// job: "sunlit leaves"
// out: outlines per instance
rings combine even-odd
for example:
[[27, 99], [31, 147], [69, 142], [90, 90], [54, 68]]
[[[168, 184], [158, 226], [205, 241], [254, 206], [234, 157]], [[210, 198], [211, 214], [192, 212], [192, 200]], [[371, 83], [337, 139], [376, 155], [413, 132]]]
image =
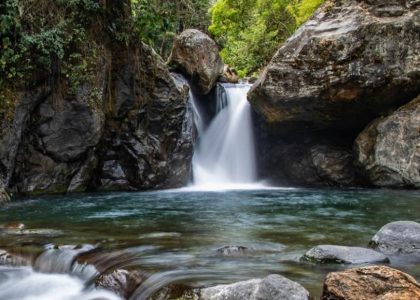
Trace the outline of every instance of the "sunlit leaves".
[[236, 69], [241, 76], [249, 75], [256, 71], [267, 63], [281, 43], [291, 35], [301, 23], [307, 19], [319, 5], [324, 0], [218, 0], [210, 10], [212, 23], [208, 29], [215, 37], [217, 41], [222, 48], [221, 55], [225, 62]]

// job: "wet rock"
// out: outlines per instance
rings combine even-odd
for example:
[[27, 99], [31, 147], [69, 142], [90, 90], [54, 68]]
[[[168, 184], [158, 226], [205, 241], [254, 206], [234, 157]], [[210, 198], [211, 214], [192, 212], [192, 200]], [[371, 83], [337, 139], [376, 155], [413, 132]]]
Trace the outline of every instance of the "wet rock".
[[201, 94], [208, 94], [213, 87], [214, 87], [219, 76], [223, 74], [224, 65], [220, 57], [218, 48], [216, 44], [209, 36], [198, 30], [192, 29], [188, 29], [183, 32], [177, 37], [175, 39], [171, 55], [169, 60], [171, 65], [173, 65], [180, 70], [189, 78], [190, 78]]
[[420, 223], [409, 221], [400, 221], [389, 223], [382, 227], [373, 237], [370, 243], [370, 246], [379, 251], [391, 255], [397, 255], [399, 254], [412, 256], [420, 259]]
[[375, 299], [398, 300], [405, 300], [420, 299], [420, 284], [412, 277], [398, 270], [383, 266], [373, 266], [363, 268], [353, 269], [341, 272], [329, 273], [325, 279], [323, 292], [321, 300], [366, 300]]
[[9, 228], [5, 228], [1, 229], [1, 232], [5, 234], [14, 235], [22, 235], [35, 236], [39, 236], [50, 237], [50, 238], [54, 237], [58, 237], [63, 235], [63, 231], [59, 230], [49, 229], [26, 229], [23, 227], [7, 227]]
[[32, 114], [38, 105], [47, 99], [47, 98], [51, 93], [51, 89], [45, 85], [40, 87], [37, 87], [22, 93], [16, 108], [13, 121], [6, 130], [3, 131], [0, 136], [0, 171], [4, 186], [13, 190], [13, 183], [10, 182], [14, 175], [14, 171], [18, 163], [17, 158], [22, 140], [26, 134], [27, 129], [31, 123], [31, 118]]
[[168, 286], [159, 291], [152, 296], [150, 300], [167, 300], [171, 299], [186, 300], [200, 300], [199, 296], [200, 290], [196, 288], [182, 284], [172, 284]]
[[350, 150], [342, 146], [330, 144], [320, 144], [308, 145], [304, 143], [293, 143], [284, 146], [277, 154], [273, 154], [271, 160], [276, 160], [281, 163], [281, 170], [284, 174], [287, 180], [295, 184], [309, 186], [356, 186], [358, 182], [356, 170], [353, 164], [353, 154]]
[[20, 222], [11, 222], [4, 224], [0, 224], [0, 230], [3, 229], [10, 230], [8, 229], [15, 230], [23, 230], [25, 228], [25, 224], [24, 224]]
[[[40, 101], [39, 105], [29, 112], [30, 117], [27, 121], [26, 128], [22, 135], [16, 158], [14, 171], [11, 180], [11, 184], [17, 193], [24, 194], [53, 193], [65, 193], [76, 174], [82, 170], [92, 154], [92, 150], [98, 143], [102, 134], [104, 115], [100, 110], [94, 108], [82, 98], [77, 97], [73, 99], [63, 100], [58, 104], [51, 94]], [[89, 174], [77, 180], [87, 185], [90, 179]]]
[[126, 299], [130, 299], [129, 298], [137, 288], [144, 280], [143, 276], [140, 272], [136, 271], [119, 270], [115, 270], [115, 271], [109, 274], [105, 274], [99, 277], [96, 281], [96, 285], [111, 291]]
[[0, 266], [22, 266], [29, 265], [30, 263], [30, 261], [24, 257], [9, 253], [9, 252], [0, 249]]
[[219, 81], [229, 83], [238, 83], [240, 79], [238, 74], [236, 70], [227, 65], [224, 66], [223, 74], [219, 79]]
[[0, 205], [4, 204], [5, 203], [10, 202], [11, 199], [10, 196], [4, 187], [0, 187]]
[[355, 142], [356, 162], [370, 183], [376, 186], [383, 187], [411, 187], [420, 188], [420, 97], [420, 96], [408, 104], [402, 107], [387, 117], [378, 119], [371, 123], [358, 137]]
[[420, 42], [418, 38], [419, 26], [418, 20], [420, 12], [415, 1], [359, 1], [348, 0], [344, 1], [328, 1], [280, 48], [264, 71], [261, 77], [249, 93], [249, 99], [254, 109], [275, 131], [287, 133], [291, 130], [308, 131], [330, 129], [338, 130], [343, 129], [360, 130], [374, 118], [394, 110], [417, 96], [420, 91], [419, 54]]
[[[105, 131], [97, 151], [99, 160], [92, 185], [97, 189], [102, 191], [115, 190], [138, 190], [181, 187], [189, 182], [191, 174], [191, 165], [194, 141], [194, 129], [192, 113], [189, 109], [188, 98], [189, 87], [186, 81], [177, 76], [172, 76], [161, 58], [148, 46], [141, 44], [141, 55], [124, 58], [116, 72], [116, 104], [114, 109], [117, 117], [108, 119], [105, 126]], [[142, 78], [149, 78], [145, 82]]]
[[310, 299], [309, 292], [299, 284], [279, 275], [270, 275], [262, 279], [254, 279], [227, 285], [223, 285], [202, 289], [200, 293], [200, 300], [223, 300], [227, 299], [232, 300], [245, 300], [243, 299], [252, 300], [262, 299], [269, 300], [273, 299], [280, 300], [282, 299], [287, 300], [305, 300]]
[[318, 263], [327, 263], [350, 264], [379, 263], [384, 263], [389, 262], [389, 259], [383, 254], [373, 250], [359, 247], [351, 247], [331, 245], [319, 245], [306, 252], [302, 259]]
[[248, 253], [249, 251], [250, 250], [246, 247], [242, 246], [227, 246], [217, 249], [217, 253], [220, 255], [225, 256], [241, 256]]

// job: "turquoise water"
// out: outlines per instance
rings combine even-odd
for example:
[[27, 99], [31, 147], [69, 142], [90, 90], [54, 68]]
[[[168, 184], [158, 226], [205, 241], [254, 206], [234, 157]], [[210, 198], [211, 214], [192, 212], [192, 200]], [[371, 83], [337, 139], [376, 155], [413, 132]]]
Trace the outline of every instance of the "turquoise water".
[[[181, 190], [134, 193], [92, 194], [23, 199], [0, 209], [0, 224], [19, 222], [25, 224], [25, 230], [0, 230], [0, 249], [12, 249], [24, 252], [37, 251], [47, 244], [73, 244], [90, 243], [109, 250], [123, 250], [139, 254], [138, 259], [131, 265], [151, 273], [177, 270], [207, 272], [214, 275], [205, 280], [205, 284], [229, 282], [277, 273], [299, 282], [317, 296], [321, 293], [323, 278], [327, 272], [350, 267], [331, 265], [323, 266], [301, 262], [300, 257], [312, 247], [321, 244], [332, 244], [354, 246], [367, 246], [372, 236], [386, 223], [399, 220], [420, 221], [420, 192], [412, 191], [366, 190], [353, 190], [278, 189], [274, 190], [223, 191], [215, 192], [190, 192]], [[216, 250], [226, 245], [245, 246], [251, 250], [241, 257], [222, 257]], [[420, 279], [420, 267], [418, 263], [392, 259], [391, 265], [403, 270]]]

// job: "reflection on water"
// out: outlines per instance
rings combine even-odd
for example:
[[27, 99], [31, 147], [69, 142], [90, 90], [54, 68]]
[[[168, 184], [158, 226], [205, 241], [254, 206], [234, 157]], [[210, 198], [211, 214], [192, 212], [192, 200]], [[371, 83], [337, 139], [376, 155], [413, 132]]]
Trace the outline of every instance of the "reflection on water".
[[[293, 189], [280, 190], [253, 190], [220, 192], [186, 191], [180, 190], [140, 193], [124, 193], [66, 196], [27, 200], [14, 203], [0, 210], [0, 224], [19, 221], [26, 225], [25, 230], [0, 230], [0, 248], [14, 249], [18, 251], [36, 251], [48, 244], [92, 244], [111, 250], [122, 250], [132, 253], [141, 253], [131, 264], [151, 273], [164, 272], [181, 274], [182, 279], [192, 278], [203, 284], [225, 283], [276, 273], [283, 275], [302, 284], [316, 296], [320, 294], [323, 278], [327, 272], [341, 269], [347, 266], [321, 266], [300, 262], [299, 257], [312, 247], [319, 244], [332, 244], [358, 246], [366, 246], [376, 231], [386, 223], [398, 220], [420, 221], [420, 193], [415, 191], [327, 190]], [[392, 264], [416, 277], [420, 278], [420, 266], [416, 263], [392, 260]], [[229, 245], [246, 247], [248, 251], [243, 255], [220, 255], [217, 249]], [[149, 280], [168, 277], [158, 274]], [[192, 276], [184, 278], [189, 271]]]

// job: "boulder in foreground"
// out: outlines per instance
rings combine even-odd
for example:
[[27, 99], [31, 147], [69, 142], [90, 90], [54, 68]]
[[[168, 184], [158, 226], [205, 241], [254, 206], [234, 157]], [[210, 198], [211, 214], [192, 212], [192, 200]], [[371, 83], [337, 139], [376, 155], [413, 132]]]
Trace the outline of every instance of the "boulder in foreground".
[[326, 278], [322, 295], [321, 300], [370, 300], [374, 299], [393, 300], [409, 300], [420, 299], [420, 285], [413, 277], [398, 270], [383, 266], [372, 266], [363, 268], [351, 269], [346, 271], [329, 273]]
[[221, 285], [203, 289], [200, 294], [200, 299], [203, 300], [262, 300], [260, 299], [269, 300], [306, 300], [310, 299], [309, 292], [299, 284], [284, 277], [279, 275], [270, 275], [262, 279], [254, 279], [235, 283], [228, 285]]
[[403, 254], [404, 255], [408, 255], [420, 258], [420, 223], [409, 221], [398, 221], [396, 222], [388, 223], [379, 230], [373, 237], [370, 243], [373, 248], [386, 254], [393, 255]]

